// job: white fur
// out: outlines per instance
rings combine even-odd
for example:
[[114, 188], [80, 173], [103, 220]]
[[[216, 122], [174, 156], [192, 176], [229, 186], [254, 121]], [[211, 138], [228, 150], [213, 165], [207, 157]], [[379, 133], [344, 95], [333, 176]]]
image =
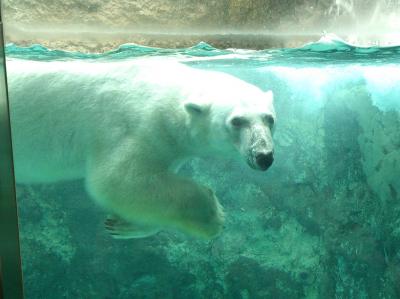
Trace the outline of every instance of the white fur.
[[[233, 137], [227, 122], [232, 115], [242, 114], [260, 124], [257, 118], [261, 112], [274, 115], [272, 104], [272, 93], [265, 93], [255, 87], [227, 74], [193, 69], [175, 62], [166, 62], [156, 59], [145, 60], [108, 62], [59, 61], [45, 62], [13, 60], [7, 62], [16, 173], [17, 181], [21, 183], [47, 183], [81, 178], [85, 179], [87, 189], [94, 199], [111, 212], [130, 222], [164, 228], [175, 228], [196, 235], [211, 237], [220, 231], [223, 220], [222, 210], [213, 192], [189, 179], [177, 176], [172, 170], [188, 157], [219, 154], [230, 157], [240, 157], [240, 137]], [[190, 111], [192, 107], [202, 109], [201, 113]]]

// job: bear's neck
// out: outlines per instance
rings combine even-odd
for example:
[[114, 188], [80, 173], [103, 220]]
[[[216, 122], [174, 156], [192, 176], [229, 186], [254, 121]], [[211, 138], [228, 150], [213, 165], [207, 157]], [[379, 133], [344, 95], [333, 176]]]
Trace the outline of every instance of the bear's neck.
[[172, 120], [165, 117], [160, 116], [161, 118], [156, 123], [153, 123], [154, 131], [152, 128], [153, 136], [146, 136], [147, 142], [146, 150], [148, 157], [154, 155], [153, 159], [159, 161], [161, 167], [171, 169], [175, 169], [185, 161], [190, 158], [199, 156], [202, 151], [201, 148], [205, 147], [201, 141], [200, 143], [199, 136], [193, 135], [193, 132], [189, 129], [185, 120], [183, 119], [176, 118]]

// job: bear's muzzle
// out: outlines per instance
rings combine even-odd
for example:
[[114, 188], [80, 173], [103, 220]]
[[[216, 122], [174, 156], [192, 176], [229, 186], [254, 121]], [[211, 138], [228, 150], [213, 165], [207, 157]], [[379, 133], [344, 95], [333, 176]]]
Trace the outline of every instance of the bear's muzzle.
[[257, 153], [255, 157], [256, 163], [256, 164], [260, 170], [265, 171], [271, 166], [274, 160], [274, 155], [272, 151], [268, 151], [270, 152], [263, 152]]

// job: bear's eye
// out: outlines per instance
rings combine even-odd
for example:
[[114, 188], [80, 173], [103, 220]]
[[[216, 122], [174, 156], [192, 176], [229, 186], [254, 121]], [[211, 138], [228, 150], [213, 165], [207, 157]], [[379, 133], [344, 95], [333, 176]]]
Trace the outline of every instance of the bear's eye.
[[266, 114], [262, 116], [263, 122], [272, 129], [274, 125], [274, 118], [270, 115]]
[[245, 118], [241, 117], [233, 117], [230, 122], [233, 127], [238, 128], [245, 126], [247, 124], [247, 120]]

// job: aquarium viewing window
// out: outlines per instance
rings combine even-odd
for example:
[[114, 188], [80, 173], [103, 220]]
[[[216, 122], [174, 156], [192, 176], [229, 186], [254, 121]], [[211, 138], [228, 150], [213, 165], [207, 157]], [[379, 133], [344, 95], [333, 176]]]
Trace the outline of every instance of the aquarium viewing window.
[[149, 0], [2, 0], [4, 35], [0, 34], [0, 288], [5, 299], [111, 298], [116, 299], [400, 299], [400, 0], [304, 0], [300, 1], [252, 0], [197, 1]]

